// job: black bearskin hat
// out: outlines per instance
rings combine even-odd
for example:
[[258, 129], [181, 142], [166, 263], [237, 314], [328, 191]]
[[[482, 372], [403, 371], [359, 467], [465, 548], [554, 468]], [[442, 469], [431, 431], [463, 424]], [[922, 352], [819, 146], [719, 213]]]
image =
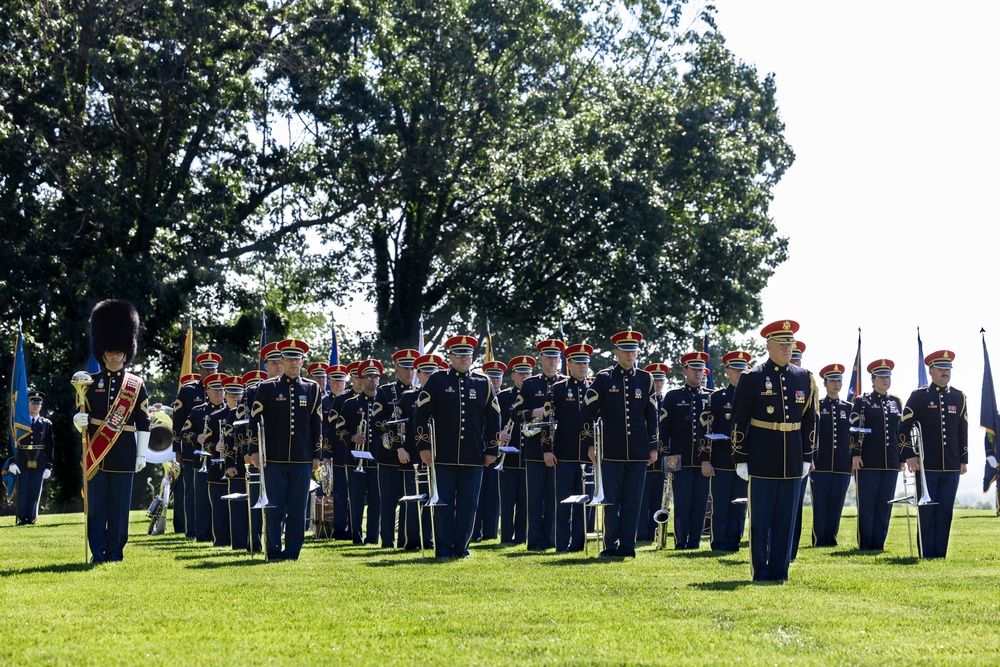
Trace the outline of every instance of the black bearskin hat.
[[92, 348], [94, 356], [103, 367], [105, 352], [119, 351], [126, 353], [125, 364], [132, 360], [137, 352], [137, 341], [140, 322], [136, 308], [128, 301], [109, 299], [96, 304], [91, 314]]

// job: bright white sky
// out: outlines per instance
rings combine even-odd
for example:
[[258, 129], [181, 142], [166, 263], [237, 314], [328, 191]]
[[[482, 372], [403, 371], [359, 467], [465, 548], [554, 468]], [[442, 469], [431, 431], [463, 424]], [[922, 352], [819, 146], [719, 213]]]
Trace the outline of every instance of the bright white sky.
[[763, 296], [765, 322], [787, 318], [800, 322], [799, 337], [808, 345], [803, 364], [815, 372], [828, 363], [853, 364], [858, 327], [862, 328], [862, 364], [884, 355], [897, 363], [891, 391], [905, 400], [917, 381], [916, 329], [919, 325], [925, 353], [947, 347], [957, 354], [951, 383], [969, 396], [970, 464], [959, 494], [980, 493], [985, 454], [979, 420], [983, 362], [980, 328], [985, 328], [992, 364], [1000, 364], [1000, 313], [994, 305], [998, 250], [995, 212], [1000, 150], [1000, 93], [995, 70], [1000, 58], [1000, 2], [966, 0], [945, 4], [917, 1], [847, 1], [824, 3], [783, 0], [716, 0], [718, 25], [731, 51], [764, 74], [775, 73], [779, 106], [797, 160], [776, 189], [772, 213], [781, 234], [790, 238], [790, 259], [778, 268]]
[[[718, 26], [737, 57], [756, 66], [760, 75], [775, 72], [780, 112], [797, 159], [775, 191], [772, 213], [780, 233], [790, 239], [790, 259], [779, 267], [763, 294], [764, 322], [790, 318], [800, 322], [799, 338], [808, 345], [803, 364], [814, 372], [830, 363], [853, 364], [858, 328], [862, 329], [862, 365], [880, 356], [896, 361], [892, 390], [904, 400], [917, 385], [916, 331], [919, 325], [926, 354], [944, 347], [957, 353], [951, 384], [968, 394], [970, 422], [970, 467], [961, 484], [960, 497], [979, 499], [985, 454], [979, 422], [983, 362], [980, 329], [985, 327], [994, 362], [1000, 365], [1000, 312], [992, 306], [998, 251], [994, 195], [1000, 175], [1000, 95], [995, 68], [1000, 59], [1000, 1], [964, 0], [946, 5], [919, 0], [843, 0], [834, 4], [797, 0], [716, 0]], [[348, 320], [359, 324], [372, 319], [370, 309], [359, 303]]]

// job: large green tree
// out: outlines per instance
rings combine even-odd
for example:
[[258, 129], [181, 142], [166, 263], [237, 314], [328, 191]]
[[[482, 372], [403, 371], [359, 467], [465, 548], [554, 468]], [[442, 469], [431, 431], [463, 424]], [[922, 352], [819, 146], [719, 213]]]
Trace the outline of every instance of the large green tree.
[[290, 330], [324, 347], [330, 308], [357, 298], [373, 302], [378, 332], [344, 341], [356, 353], [378, 353], [415, 342], [421, 314], [426, 317], [429, 345], [455, 330], [480, 331], [489, 315], [501, 354], [521, 352], [564, 320], [568, 336], [602, 345], [609, 334], [630, 324], [646, 333], [656, 355], [687, 348], [703, 320], [727, 336], [760, 320], [759, 292], [787, 250], [768, 216], [771, 191], [792, 159], [775, 103], [774, 81], [732, 55], [714, 24], [712, 7], [691, 8], [682, 0], [615, 2], [608, 0], [259, 0], [167, 1], [11, 0], [0, 20], [0, 229], [8, 247], [0, 259], [0, 333], [12, 342], [14, 322], [23, 318], [31, 378], [50, 395], [64, 441], [53, 488], [61, 506], [78, 502], [78, 475], [69, 474], [78, 451], [67, 425], [72, 401], [66, 378], [87, 360], [87, 315], [96, 301], [110, 296], [133, 300], [144, 322], [138, 363], [157, 399], [171, 399], [184, 332], [193, 319], [199, 344], [223, 351], [229, 371], [253, 364], [261, 311], [266, 310], [271, 339]]

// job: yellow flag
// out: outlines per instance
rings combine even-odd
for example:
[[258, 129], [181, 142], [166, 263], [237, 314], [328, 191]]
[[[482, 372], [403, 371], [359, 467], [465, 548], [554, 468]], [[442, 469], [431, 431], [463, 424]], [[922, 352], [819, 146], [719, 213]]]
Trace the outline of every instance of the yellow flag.
[[[189, 328], [186, 336], [183, 355], [181, 372], [180, 375], [181, 378], [192, 373], [193, 359], [193, 325], [189, 324]], [[180, 384], [178, 390], [180, 389]]]

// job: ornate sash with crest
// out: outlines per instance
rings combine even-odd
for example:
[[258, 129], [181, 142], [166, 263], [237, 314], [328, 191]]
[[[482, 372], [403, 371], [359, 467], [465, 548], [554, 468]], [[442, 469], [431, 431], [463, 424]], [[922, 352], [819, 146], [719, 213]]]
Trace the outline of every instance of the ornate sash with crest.
[[110, 408], [107, 416], [98, 428], [96, 433], [90, 440], [86, 455], [84, 468], [85, 476], [88, 481], [94, 477], [101, 462], [111, 450], [136, 406], [139, 392], [143, 382], [141, 378], [136, 375], [126, 372], [123, 379], [122, 386]]

